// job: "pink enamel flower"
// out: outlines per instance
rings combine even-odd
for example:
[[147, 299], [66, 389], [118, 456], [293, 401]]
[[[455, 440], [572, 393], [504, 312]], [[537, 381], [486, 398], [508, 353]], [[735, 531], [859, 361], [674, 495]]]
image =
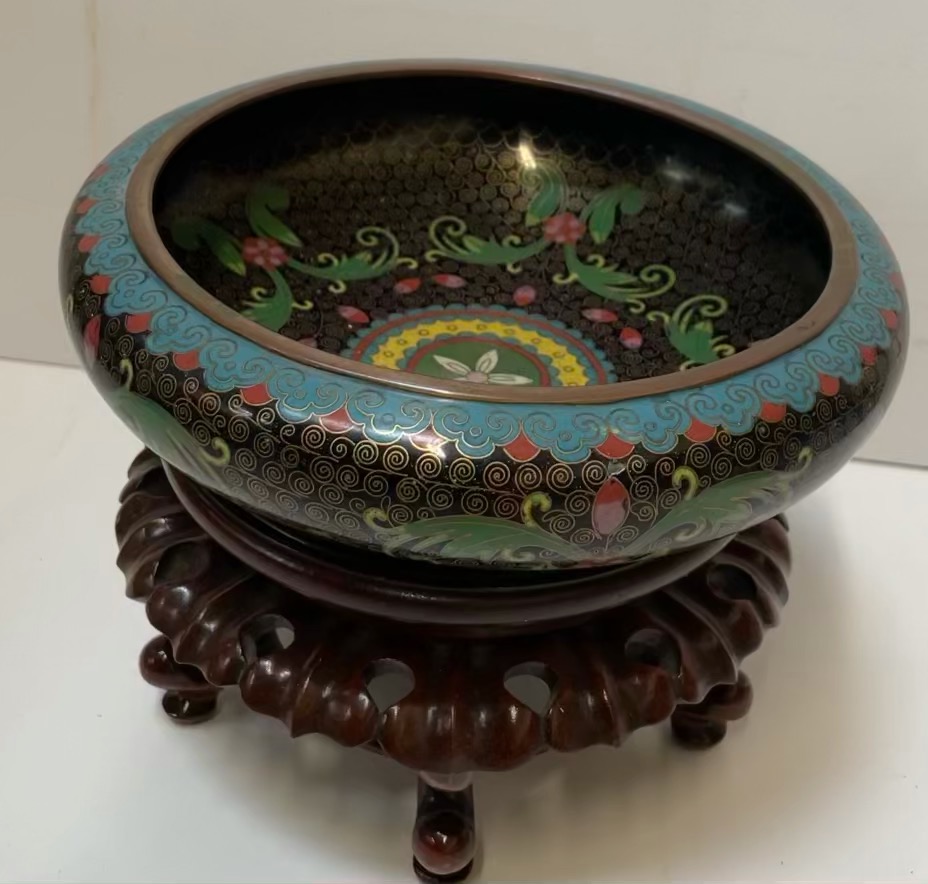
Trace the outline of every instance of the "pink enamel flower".
[[244, 240], [242, 252], [242, 256], [245, 261], [263, 269], [272, 269], [281, 266], [287, 262], [288, 258], [287, 252], [276, 240], [265, 237], [249, 237]]
[[544, 225], [543, 233], [546, 240], [560, 244], [574, 244], [581, 239], [585, 232], [586, 228], [585, 224], [571, 212], [565, 212], [548, 218]]

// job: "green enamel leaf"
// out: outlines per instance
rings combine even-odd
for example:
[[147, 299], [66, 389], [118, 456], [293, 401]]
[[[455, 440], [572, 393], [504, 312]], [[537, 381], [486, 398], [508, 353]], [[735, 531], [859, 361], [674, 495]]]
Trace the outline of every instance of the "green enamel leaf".
[[600, 192], [593, 197], [584, 213], [592, 239], [597, 245], [603, 242], [612, 234], [616, 221], [616, 213], [623, 196], [628, 189], [629, 185], [617, 185]]
[[593, 241], [598, 244], [604, 242], [611, 234], [615, 225], [616, 211], [620, 198], [618, 188], [611, 188], [596, 195], [590, 204], [589, 210], [588, 227]]
[[685, 499], [622, 551], [624, 555], [631, 556], [642, 554], [656, 548], [669, 547], [677, 540], [704, 542], [733, 533], [741, 528], [754, 517], [786, 494], [796, 473], [765, 471], [755, 471], [730, 478], [710, 486], [689, 499]]
[[645, 197], [644, 192], [637, 188], [632, 186], [628, 186], [621, 199], [620, 205], [622, 213], [628, 215], [638, 214], [644, 206]]
[[468, 232], [466, 222], [455, 216], [440, 216], [429, 226], [429, 238], [434, 247], [425, 253], [426, 260], [433, 261], [446, 257], [469, 263], [488, 265], [506, 265], [510, 270], [515, 271], [519, 262], [539, 254], [550, 246], [550, 241], [542, 239], [523, 244], [517, 236], [505, 237], [502, 242], [492, 239], [483, 239]]
[[663, 321], [669, 342], [685, 359], [681, 367], [712, 363], [735, 352], [733, 345], [726, 341], [726, 335], [715, 336], [712, 319], [724, 316], [728, 310], [728, 302], [724, 297], [710, 293], [704, 293], [688, 298], [677, 306], [671, 316], [659, 310], [648, 313], [648, 319]]
[[194, 251], [205, 245], [226, 268], [239, 275], [244, 276], [246, 271], [245, 264], [241, 254], [241, 247], [237, 240], [216, 224], [205, 219], [197, 218], [188, 218], [175, 221], [171, 226], [171, 235], [175, 243], [186, 250]]
[[247, 306], [242, 310], [242, 314], [253, 321], [273, 331], [279, 331], [290, 319], [293, 309], [293, 299], [291, 289], [285, 278], [277, 270], [268, 270], [268, 274], [274, 284], [274, 291], [269, 294], [263, 289], [259, 287], [253, 288]]
[[273, 239], [282, 244], [297, 247], [302, 245], [300, 238], [273, 213], [285, 211], [290, 205], [289, 194], [285, 188], [269, 183], [261, 183], [254, 186], [246, 196], [245, 210], [250, 226], [256, 235]]
[[370, 251], [361, 251], [341, 261], [339, 265], [339, 278], [347, 280], [368, 278], [378, 273], [383, 265], [384, 259], [383, 255], [374, 256]]
[[525, 244], [509, 244], [501, 243], [493, 239], [485, 240], [470, 235], [463, 238], [462, 243], [466, 250], [467, 256], [466, 260], [473, 263], [493, 265], [517, 263], [527, 258], [537, 255], [547, 247], [547, 241], [541, 240]]
[[699, 321], [686, 329], [673, 322], [667, 324], [667, 337], [673, 347], [684, 356], [688, 362], [695, 364], [707, 364], [718, 360], [719, 356], [714, 349], [717, 340], [713, 335], [713, 327], [710, 321]]
[[536, 187], [536, 191], [530, 202], [526, 212], [526, 226], [533, 226], [553, 215], [565, 205], [567, 194], [567, 184], [562, 172], [557, 166], [545, 163], [539, 164], [536, 168], [525, 170], [524, 179], [527, 185]]
[[327, 264], [308, 264], [294, 260], [289, 261], [289, 266], [296, 270], [318, 278], [343, 281], [345, 282], [373, 278], [381, 275], [390, 268], [384, 266], [383, 255], [375, 257], [369, 252], [363, 251], [350, 256], [342, 256], [334, 261]]
[[644, 301], [670, 290], [676, 282], [676, 276], [672, 268], [662, 265], [649, 265], [641, 269], [637, 275], [618, 270], [615, 263], [609, 264], [602, 255], [592, 254], [582, 260], [573, 246], [564, 246], [564, 253], [568, 274], [558, 274], [554, 278], [558, 284], [577, 282], [592, 292], [608, 300], [628, 304], [634, 312], [644, 311]]
[[370, 226], [360, 229], [354, 237], [364, 249], [352, 255], [324, 253], [317, 256], [314, 263], [307, 263], [292, 259], [287, 263], [289, 267], [301, 273], [318, 278], [329, 280], [336, 284], [339, 290], [343, 290], [346, 282], [375, 278], [383, 275], [405, 260], [410, 267], [416, 265], [407, 258], [401, 258], [398, 240], [388, 229]]
[[381, 529], [378, 534], [388, 552], [402, 548], [406, 553], [424, 555], [440, 551], [443, 558], [469, 559], [487, 563], [496, 561], [509, 562], [534, 559], [538, 551], [547, 551], [571, 562], [582, 558], [582, 551], [533, 524], [521, 524], [500, 518], [463, 515], [425, 519], [392, 528]]
[[647, 291], [647, 286], [643, 285], [637, 276], [616, 269], [616, 265], [582, 260], [573, 247], [565, 247], [565, 261], [570, 274], [582, 285], [589, 290], [609, 300], [622, 301]]
[[586, 220], [593, 241], [598, 244], [604, 242], [613, 232], [619, 210], [624, 214], [635, 214], [641, 211], [644, 204], [644, 195], [641, 190], [629, 184], [620, 184], [608, 188], [598, 193], [593, 197], [582, 216]]
[[104, 394], [107, 402], [129, 429], [157, 454], [179, 469], [201, 481], [216, 484], [215, 467], [228, 461], [228, 447], [224, 441], [217, 438], [213, 440], [213, 446], [219, 455], [210, 454], [179, 424], [173, 416], [156, 403], [133, 392], [124, 386]]

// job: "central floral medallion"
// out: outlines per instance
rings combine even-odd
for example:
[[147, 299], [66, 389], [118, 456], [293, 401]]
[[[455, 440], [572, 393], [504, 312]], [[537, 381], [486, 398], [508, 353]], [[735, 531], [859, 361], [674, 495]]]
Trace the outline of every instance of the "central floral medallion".
[[495, 306], [451, 305], [409, 310], [374, 323], [351, 340], [341, 355], [368, 364], [444, 379], [491, 385], [583, 386], [616, 382], [614, 370], [603, 352], [579, 333], [556, 321], [518, 309]]

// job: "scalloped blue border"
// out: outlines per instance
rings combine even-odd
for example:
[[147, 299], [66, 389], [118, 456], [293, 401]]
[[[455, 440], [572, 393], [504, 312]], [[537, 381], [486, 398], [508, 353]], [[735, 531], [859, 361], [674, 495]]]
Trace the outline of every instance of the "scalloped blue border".
[[[125, 193], [131, 173], [150, 145], [179, 119], [216, 99], [215, 95], [187, 105], [143, 127], [108, 156], [100, 176], [87, 181], [79, 196], [98, 200], [76, 223], [76, 232], [101, 236], [84, 261], [86, 275], [101, 274], [111, 277], [110, 292], [103, 302], [106, 315], [152, 313], [146, 348], [156, 354], [197, 350], [207, 387], [220, 392], [266, 383], [282, 419], [296, 423], [344, 407], [371, 440], [391, 443], [434, 424], [436, 431], [454, 441], [461, 454], [481, 458], [516, 438], [521, 430], [535, 444], [567, 462], [580, 462], [611, 433], [655, 453], [670, 452], [694, 419], [741, 435], [751, 429], [765, 400], [804, 412], [813, 408], [821, 372], [855, 384], [862, 374], [859, 346], [889, 347], [891, 335], [879, 310], [903, 311], [903, 301], [890, 283], [890, 274], [899, 269], [873, 220], [843, 187], [801, 154], [753, 127], [694, 103], [630, 84], [622, 85], [643, 95], [656, 96], [722, 120], [777, 148], [813, 176], [832, 195], [854, 230], [861, 271], [853, 297], [831, 325], [815, 339], [769, 363], [711, 385], [604, 405], [533, 405], [466, 402], [407, 392], [316, 369], [281, 357], [224, 328], [191, 307], [151, 270], [129, 236], [125, 207]], [[613, 82], [602, 78], [587, 77], [589, 84]]]
[[[342, 351], [342, 356], [348, 356], [362, 342], [375, 335], [377, 329], [401, 319], [408, 319], [407, 327], [426, 314], [440, 315], [449, 311], [466, 312], [491, 311], [498, 314], [502, 323], [514, 316], [522, 316], [554, 328], [579, 342], [596, 356], [598, 362], [596, 366], [580, 351], [571, 351], [573, 356], [579, 361], [589, 376], [595, 376], [598, 370], [604, 372], [608, 383], [615, 383], [617, 378], [609, 360], [600, 348], [576, 329], [570, 328], [560, 321], [529, 312], [525, 309], [496, 304], [489, 305], [454, 303], [446, 305], [432, 305], [391, 313], [387, 318], [373, 321], [368, 328], [352, 336]], [[530, 347], [536, 357], [548, 364], [552, 372], [559, 372], [550, 357]], [[402, 367], [415, 352], [415, 348], [409, 348], [404, 355]], [[506, 338], [524, 347], [528, 345], [514, 337]], [[432, 339], [453, 338], [448, 334], [441, 334]], [[513, 321], [509, 325], [520, 327], [517, 322]]]

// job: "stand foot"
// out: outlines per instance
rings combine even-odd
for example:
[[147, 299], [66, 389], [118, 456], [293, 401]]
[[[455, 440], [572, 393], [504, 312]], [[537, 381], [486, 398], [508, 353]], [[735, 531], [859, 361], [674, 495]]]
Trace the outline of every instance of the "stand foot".
[[469, 776], [445, 778], [444, 789], [439, 784], [442, 779], [421, 774], [419, 781], [418, 806], [412, 841], [414, 870], [420, 881], [447, 884], [464, 880], [471, 871], [476, 850], [476, 835], [473, 790]]
[[709, 692], [703, 701], [697, 704], [678, 706], [672, 714], [671, 724], [674, 737], [683, 745], [693, 748], [708, 748], [720, 742], [726, 734], [728, 722], [739, 720], [748, 713], [753, 699], [753, 692], [749, 679], [740, 672], [735, 685], [718, 685]]
[[216, 713], [218, 705], [218, 690], [210, 695], [186, 695], [185, 692], [166, 691], [162, 699], [162, 708], [171, 719], [180, 724], [197, 724], [211, 719]]
[[174, 658], [170, 642], [165, 636], [157, 636], [146, 645], [141, 654], [139, 663], [142, 676], [147, 682], [165, 690], [162, 700], [162, 708], [171, 719], [180, 724], [195, 724], [208, 720], [216, 713], [219, 689], [208, 682], [196, 667], [178, 664]]

